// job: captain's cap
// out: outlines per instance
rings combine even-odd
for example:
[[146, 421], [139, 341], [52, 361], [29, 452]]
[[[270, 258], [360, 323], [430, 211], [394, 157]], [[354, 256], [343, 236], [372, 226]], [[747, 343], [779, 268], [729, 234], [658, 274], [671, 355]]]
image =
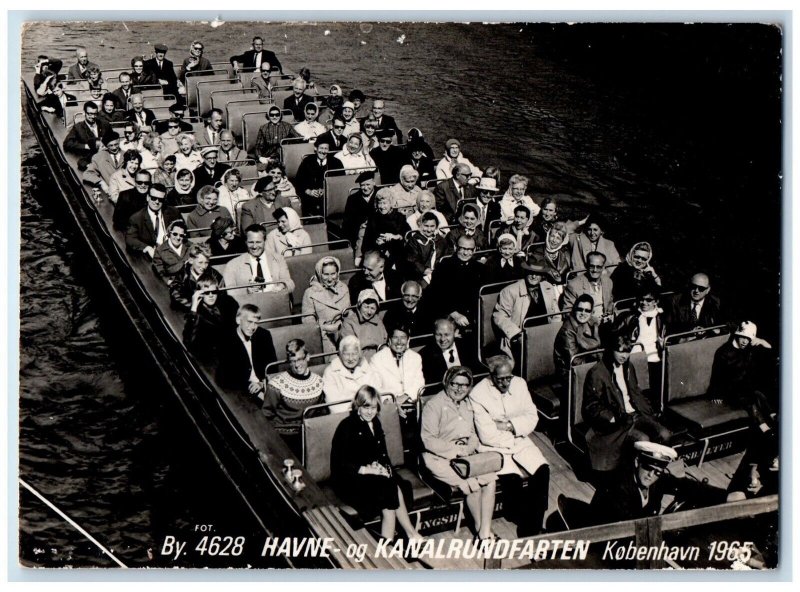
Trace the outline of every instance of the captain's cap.
[[677, 453], [673, 448], [648, 441], [638, 441], [634, 443], [634, 450], [636, 451], [640, 464], [646, 467], [658, 468], [664, 470], [670, 463], [675, 461], [678, 457]]
[[756, 338], [757, 332], [757, 328], [756, 324], [750, 321], [743, 321], [737, 328], [734, 334], [737, 336], [740, 336], [748, 338], [752, 340]]
[[370, 180], [374, 180], [375, 176], [374, 171], [370, 170], [362, 172], [358, 175], [356, 179], [356, 183], [360, 184], [365, 181]]
[[161, 53], [165, 53], [168, 51], [168, 47], [166, 45], [158, 43], [154, 45], [154, 48], [155, 52]]
[[209, 146], [202, 149], [201, 152], [202, 157], [207, 157], [212, 154], [217, 155], [219, 150], [216, 146]]

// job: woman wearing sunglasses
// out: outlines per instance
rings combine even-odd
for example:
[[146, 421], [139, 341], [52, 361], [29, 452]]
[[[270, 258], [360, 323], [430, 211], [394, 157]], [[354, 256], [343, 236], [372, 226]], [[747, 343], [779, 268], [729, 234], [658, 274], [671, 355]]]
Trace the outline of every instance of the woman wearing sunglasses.
[[562, 379], [564, 385], [566, 386], [572, 358], [578, 354], [598, 349], [602, 346], [599, 331], [600, 323], [598, 319], [593, 316], [594, 300], [590, 294], [581, 294], [575, 301], [570, 313], [566, 318], [556, 337], [554, 345], [554, 361], [557, 373]]

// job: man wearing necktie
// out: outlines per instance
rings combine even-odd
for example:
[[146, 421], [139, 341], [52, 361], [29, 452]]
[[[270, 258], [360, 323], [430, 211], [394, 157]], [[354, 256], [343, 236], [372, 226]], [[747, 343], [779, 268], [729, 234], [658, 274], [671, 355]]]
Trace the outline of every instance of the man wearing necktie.
[[599, 485], [607, 484], [611, 471], [615, 470], [634, 441], [645, 440], [662, 443], [667, 442], [671, 436], [670, 431], [658, 422], [655, 416], [656, 406], [640, 391], [635, 369], [629, 362], [630, 354], [634, 344], [630, 335], [623, 332], [612, 336], [602, 358], [588, 372], [583, 388], [582, 416], [589, 428], [586, 437], [590, 461]]
[[164, 94], [173, 96], [180, 101], [182, 98], [179, 92], [180, 83], [178, 81], [173, 62], [165, 58], [169, 47], [160, 43], [154, 44], [154, 57], [144, 62], [144, 70], [152, 73], [162, 87]]
[[726, 323], [728, 319], [718, 297], [712, 293], [709, 276], [704, 273], [695, 273], [691, 278], [686, 289], [679, 293], [672, 295], [665, 309], [665, 321], [668, 325], [671, 333], [681, 333], [700, 328], [705, 328]]
[[176, 208], [169, 206], [164, 206], [167, 190], [162, 184], [155, 183], [150, 186], [148, 193], [146, 207], [132, 215], [129, 221], [126, 236], [126, 245], [129, 251], [145, 255], [152, 259], [154, 253], [154, 249], [166, 239], [166, 229], [173, 221], [183, 219], [180, 213]]
[[267, 365], [277, 360], [273, 342], [270, 332], [259, 326], [261, 315], [259, 308], [252, 304], [243, 304], [237, 312], [235, 328], [225, 335], [219, 351], [216, 378], [221, 387], [263, 400], [265, 387], [265, 370]]
[[78, 156], [78, 168], [82, 171], [86, 170], [94, 154], [99, 151], [103, 144], [102, 139], [109, 130], [107, 125], [98, 120], [99, 109], [93, 101], [88, 101], [83, 105], [84, 120], [74, 124], [63, 141], [63, 147], [65, 151]]
[[433, 342], [426, 345], [420, 352], [422, 360], [425, 383], [430, 384], [440, 382], [446, 370], [454, 366], [465, 366], [476, 372], [480, 366], [477, 362], [476, 350], [456, 338], [456, 327], [451, 319], [437, 319], [434, 326], [434, 337]]
[[137, 93], [130, 96], [131, 109], [126, 113], [126, 120], [135, 123], [144, 131], [148, 129], [152, 125], [156, 118], [155, 114], [152, 110], [144, 108], [144, 98], [141, 93]]
[[[472, 200], [475, 196], [475, 188], [469, 184], [471, 172], [470, 166], [458, 162], [453, 168], [452, 177], [444, 180], [437, 184], [433, 192], [436, 199], [436, 209], [444, 215], [451, 223], [455, 222], [459, 209], [459, 202], [462, 200]], [[477, 216], [480, 216], [480, 212], [476, 210]]]
[[120, 136], [116, 131], [110, 130], [102, 138], [105, 145], [105, 149], [98, 151], [93, 157], [82, 177], [84, 184], [95, 187], [99, 187], [107, 196], [110, 192], [109, 184], [112, 174], [119, 169], [122, 163], [122, 156], [120, 153]]

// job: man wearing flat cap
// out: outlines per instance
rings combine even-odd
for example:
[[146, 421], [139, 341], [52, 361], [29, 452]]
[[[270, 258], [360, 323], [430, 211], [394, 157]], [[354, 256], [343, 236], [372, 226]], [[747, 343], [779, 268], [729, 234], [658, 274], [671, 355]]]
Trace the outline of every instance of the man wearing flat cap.
[[180, 100], [182, 96], [179, 92], [179, 84], [173, 63], [165, 57], [168, 50], [167, 46], [161, 43], [154, 44], [154, 57], [144, 62], [144, 71], [152, 73], [162, 87], [164, 95], [171, 95]]
[[632, 445], [633, 461], [621, 466], [616, 476], [608, 488], [597, 490], [590, 504], [590, 512], [593, 523], [608, 523], [653, 516], [661, 513], [665, 494], [676, 495], [676, 500], [697, 507], [725, 502], [725, 491], [684, 477], [683, 464], [674, 448], [647, 441], [637, 441]]
[[324, 178], [325, 171], [345, 168], [336, 156], [329, 156], [330, 145], [323, 135], [315, 140], [315, 154], [305, 157], [299, 165], [295, 181], [295, 186], [302, 205], [303, 216], [319, 215], [323, 214]]
[[216, 182], [220, 181], [225, 173], [230, 169], [229, 165], [218, 162], [219, 150], [218, 146], [209, 146], [200, 151], [203, 158], [203, 164], [198, 167], [194, 170], [195, 182], [195, 187], [203, 187], [207, 185], [213, 186]]

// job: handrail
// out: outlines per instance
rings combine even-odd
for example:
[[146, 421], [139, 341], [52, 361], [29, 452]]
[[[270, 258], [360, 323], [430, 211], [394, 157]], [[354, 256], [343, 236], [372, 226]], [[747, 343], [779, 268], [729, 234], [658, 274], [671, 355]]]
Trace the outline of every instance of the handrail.
[[570, 444], [577, 449], [580, 450], [573, 440], [572, 433], [572, 409], [574, 404], [573, 401], [572, 391], [573, 387], [573, 377], [575, 364], [575, 360], [582, 357], [596, 356], [598, 354], [602, 354], [604, 350], [601, 348], [576, 354], [570, 358], [570, 362], [568, 374], [567, 389], [567, 413], [566, 417], [567, 431], [567, 439]]
[[291, 247], [283, 251], [282, 254], [285, 258], [287, 252], [293, 252], [309, 248], [317, 247], [318, 246], [331, 245], [339, 243], [345, 243], [348, 247], [352, 247], [347, 239], [338, 239], [337, 240], [318, 243], [314, 243], [295, 247]]
[[729, 327], [725, 324], [721, 324], [705, 328], [693, 329], [688, 331], [672, 334], [666, 335], [665, 340], [664, 347], [666, 347], [671, 339], [679, 338], [688, 336], [696, 334], [700, 334], [712, 331], [721, 331], [719, 330], [727, 331]]
[[312, 317], [316, 320], [316, 315], [312, 313], [306, 313], [304, 314], [293, 314], [276, 317], [272, 317], [265, 319], [261, 319], [255, 322], [258, 324], [264, 324], [279, 321], [291, 319], [300, 319], [304, 317]]
[[[187, 233], [197, 233], [201, 232], [210, 231], [212, 227], [202, 227], [198, 228], [193, 228], [187, 229]], [[193, 206], [193, 210], [195, 206]]]
[[283, 285], [285, 290], [287, 287], [285, 281], [272, 281], [270, 282], [256, 282], [245, 284], [231, 286], [219, 287], [215, 290], [219, 292], [228, 291], [239, 289], [244, 289], [254, 287], [265, 287], [269, 285], [275, 285], [279, 284]]

